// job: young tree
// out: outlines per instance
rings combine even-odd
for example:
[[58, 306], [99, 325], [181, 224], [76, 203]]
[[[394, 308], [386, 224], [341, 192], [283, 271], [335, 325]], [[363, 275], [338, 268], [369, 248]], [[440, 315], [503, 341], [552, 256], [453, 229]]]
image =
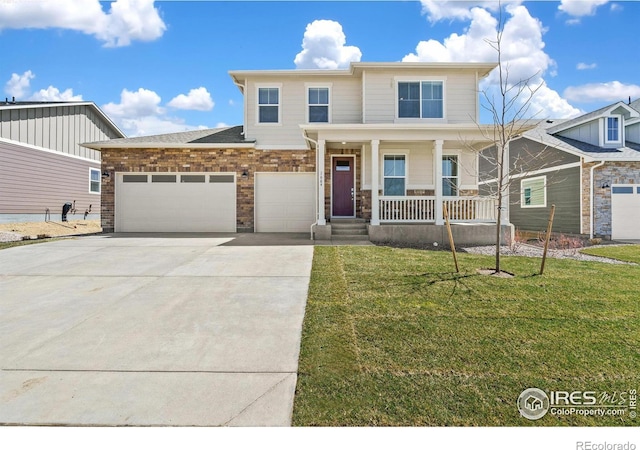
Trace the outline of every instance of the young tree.
[[[491, 142], [495, 150], [495, 155], [489, 156], [483, 153], [483, 158], [491, 161], [496, 166], [496, 183], [495, 192], [497, 200], [497, 209], [495, 261], [495, 273], [501, 273], [500, 259], [501, 233], [504, 211], [509, 199], [509, 188], [512, 180], [509, 176], [509, 145], [512, 140], [531, 128], [531, 121], [525, 119], [531, 116], [530, 111], [533, 97], [543, 84], [533, 85], [532, 80], [538, 76], [537, 72], [523, 79], [510, 80], [509, 63], [504, 61], [503, 40], [504, 23], [500, 14], [497, 30], [496, 40], [485, 40], [497, 53], [497, 69], [498, 82], [495, 91], [483, 90], [482, 94], [484, 98], [483, 106], [492, 116], [493, 126], [490, 131], [483, 131], [484, 137]], [[530, 155], [526, 158], [534, 159], [537, 155]], [[481, 131], [487, 128], [480, 127]]]

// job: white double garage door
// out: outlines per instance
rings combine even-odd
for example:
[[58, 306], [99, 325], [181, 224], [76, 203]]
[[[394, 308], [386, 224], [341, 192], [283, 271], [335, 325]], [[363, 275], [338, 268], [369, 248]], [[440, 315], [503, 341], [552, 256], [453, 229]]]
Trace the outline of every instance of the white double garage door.
[[613, 185], [611, 189], [611, 225], [612, 233], [611, 237], [613, 240], [620, 239], [640, 239], [640, 184], [630, 185]]
[[[191, 173], [117, 173], [115, 196], [115, 232], [236, 232], [238, 195], [236, 173]], [[254, 220], [256, 232], [308, 232], [315, 219], [315, 173], [259, 173], [255, 173], [254, 195]]]

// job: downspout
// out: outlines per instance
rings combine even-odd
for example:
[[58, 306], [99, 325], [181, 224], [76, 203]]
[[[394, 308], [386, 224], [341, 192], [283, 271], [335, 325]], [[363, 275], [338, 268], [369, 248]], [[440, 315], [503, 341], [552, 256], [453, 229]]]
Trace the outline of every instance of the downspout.
[[235, 85], [241, 90], [243, 97], [243, 130], [242, 135], [246, 138], [247, 113], [247, 108], [246, 89], [246, 85], [238, 82], [235, 78], [236, 77], [232, 77], [232, 80]]
[[593, 239], [594, 235], [594, 207], [593, 209], [594, 201], [594, 194], [595, 188], [594, 183], [594, 169], [598, 168], [605, 164], [605, 161], [601, 161], [601, 162], [595, 165], [590, 168], [590, 227], [590, 239]]
[[[305, 131], [303, 131], [303, 138], [315, 146], [316, 168], [316, 173], [319, 164], [318, 157], [318, 142], [308, 137]], [[310, 240], [313, 240], [313, 227], [318, 224], [319, 210], [316, 214], [316, 220], [310, 227]], [[319, 195], [318, 183], [316, 181], [315, 185], [316, 193], [316, 206], [319, 202], [318, 194]]]

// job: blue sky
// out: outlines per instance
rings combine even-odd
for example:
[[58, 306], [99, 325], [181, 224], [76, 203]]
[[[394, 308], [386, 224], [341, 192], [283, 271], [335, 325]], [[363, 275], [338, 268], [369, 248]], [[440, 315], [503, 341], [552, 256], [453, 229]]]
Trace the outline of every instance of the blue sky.
[[[119, 0], [115, 2], [100, 2], [96, 0], [0, 1], [0, 39], [3, 51], [0, 79], [6, 97], [22, 100], [93, 100], [130, 136], [239, 124], [242, 120], [242, 96], [229, 77], [228, 70], [247, 69], [339, 68], [348, 66], [350, 61], [485, 61], [496, 57], [482, 38], [495, 36], [496, 1], [288, 1], [284, 2]], [[534, 76], [533, 83], [542, 85], [533, 106], [544, 117], [568, 117], [619, 100], [640, 97], [640, 56], [636, 31], [640, 17], [640, 2], [598, 0], [528, 1], [502, 1], [507, 59], [514, 76]], [[492, 77], [482, 87], [491, 90]]]

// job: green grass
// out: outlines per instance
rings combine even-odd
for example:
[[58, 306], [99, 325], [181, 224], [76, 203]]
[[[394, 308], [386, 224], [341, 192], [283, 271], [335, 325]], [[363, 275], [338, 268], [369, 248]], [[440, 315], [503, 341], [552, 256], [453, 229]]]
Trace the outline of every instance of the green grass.
[[56, 240], [60, 240], [58, 239], [54, 239], [48, 238], [50, 239], [28, 240], [22, 241], [0, 242], [0, 250], [6, 249], [20, 246], [29, 245], [45, 242], [50, 242]]
[[503, 270], [518, 274], [513, 280], [479, 275], [475, 269], [491, 267], [492, 257], [460, 254], [461, 274], [453, 273], [450, 253], [380, 247], [316, 247], [303, 333], [293, 423], [299, 426], [412, 426], [640, 425], [629, 418], [559, 417], [548, 414], [536, 423], [520, 417], [515, 401], [524, 389], [532, 386], [547, 390], [625, 391], [640, 388], [640, 267], [548, 259], [544, 276], [537, 276], [540, 259], [503, 257]]
[[588, 254], [590, 255], [606, 257], [623, 261], [640, 264], [640, 245], [624, 245], [620, 246], [609, 246], [593, 248], [589, 248], [582, 250], [582, 253]]

